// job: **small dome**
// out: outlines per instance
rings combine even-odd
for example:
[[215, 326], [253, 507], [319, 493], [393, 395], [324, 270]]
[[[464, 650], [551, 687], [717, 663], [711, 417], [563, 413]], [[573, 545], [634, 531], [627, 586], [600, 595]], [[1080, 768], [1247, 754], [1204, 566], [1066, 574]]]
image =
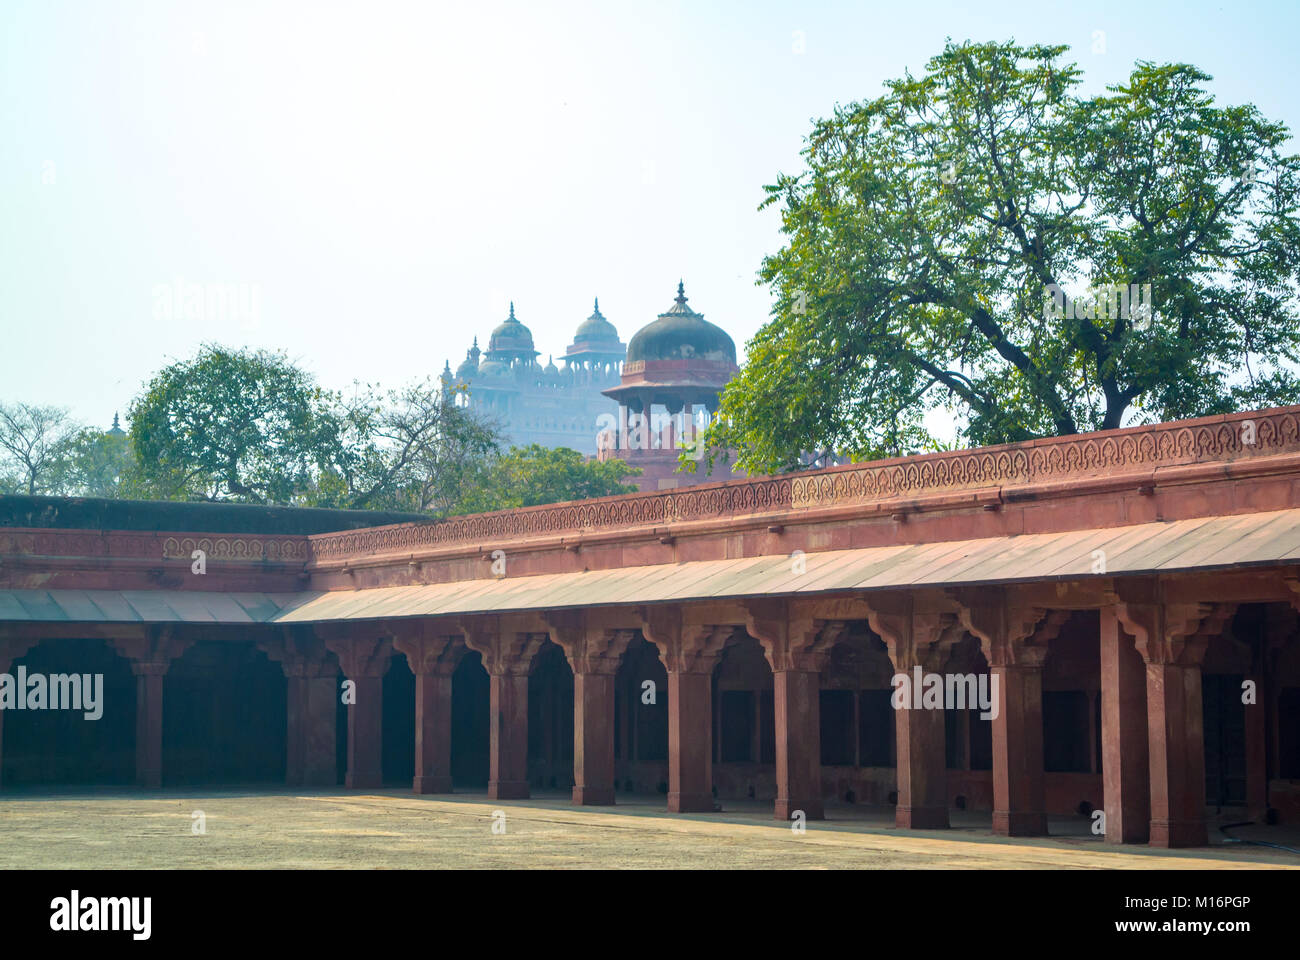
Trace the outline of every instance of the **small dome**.
[[647, 361], [693, 358], [736, 363], [736, 351], [733, 339], [724, 331], [687, 307], [683, 284], [679, 282], [675, 305], [633, 336], [627, 348], [627, 363]]
[[477, 374], [479, 378], [484, 380], [504, 377], [508, 375], [510, 368], [504, 363], [494, 360], [486, 360], [478, 367]]
[[480, 351], [477, 344], [477, 337], [474, 337], [473, 346], [467, 352], [466, 360], [457, 368], [456, 377], [459, 381], [468, 382], [478, 373]]
[[574, 342], [607, 342], [618, 345], [619, 339], [616, 328], [599, 312], [598, 297], [595, 301], [593, 314], [580, 325], [575, 333]]
[[553, 357], [548, 357], [548, 363], [544, 370], [544, 374], [549, 377], [556, 377], [559, 373], [559, 368], [554, 364]]
[[488, 353], [527, 353], [535, 355], [532, 335], [528, 328], [515, 318], [513, 302], [511, 302], [509, 317], [492, 332], [489, 342]]

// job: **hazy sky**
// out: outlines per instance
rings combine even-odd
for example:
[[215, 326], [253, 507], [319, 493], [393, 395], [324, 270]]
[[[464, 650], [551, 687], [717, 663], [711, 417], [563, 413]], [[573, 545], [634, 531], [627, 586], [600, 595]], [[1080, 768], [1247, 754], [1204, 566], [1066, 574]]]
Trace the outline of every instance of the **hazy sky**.
[[[754, 280], [762, 256], [780, 247], [776, 210], [757, 212], [764, 184], [797, 167], [803, 136], [835, 105], [878, 95], [884, 80], [923, 68], [948, 38], [1069, 44], [1092, 90], [1125, 78], [1135, 59], [1191, 62], [1211, 73], [1219, 102], [1255, 102], [1266, 116], [1300, 128], [1295, 79], [1300, 3], [774, 3], [744, 2], [606, 3], [152, 2], [0, 0], [0, 399], [69, 405], [78, 418], [106, 425], [158, 368], [209, 341], [283, 349], [335, 389], [357, 379], [393, 385], [458, 364], [475, 333], [483, 344], [512, 301], [543, 355], [561, 355], [596, 294], [624, 340], [670, 305], [679, 276], [693, 306], [743, 344], [767, 318], [770, 297]], [[246, 300], [190, 318], [163, 293], [178, 283], [242, 287]]]

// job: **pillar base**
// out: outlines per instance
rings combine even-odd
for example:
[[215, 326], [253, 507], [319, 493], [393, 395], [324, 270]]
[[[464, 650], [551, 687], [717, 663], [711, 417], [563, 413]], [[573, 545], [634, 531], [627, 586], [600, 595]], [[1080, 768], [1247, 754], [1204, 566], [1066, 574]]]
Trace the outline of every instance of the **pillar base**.
[[680, 813], [715, 812], [715, 801], [711, 794], [692, 794], [668, 793], [667, 808], [669, 812]]
[[380, 774], [374, 773], [358, 773], [348, 772], [345, 777], [345, 787], [348, 789], [373, 789], [381, 786], [382, 778]]
[[413, 792], [417, 794], [436, 794], [453, 792], [451, 776], [415, 776], [413, 780]]
[[947, 807], [912, 807], [896, 806], [896, 827], [906, 829], [946, 829], [950, 827]]
[[524, 799], [530, 798], [530, 789], [528, 781], [490, 781], [488, 787], [488, 798], [495, 800]]
[[572, 805], [586, 806], [591, 805], [615, 805], [615, 793], [613, 787], [574, 786], [572, 792]]
[[1208, 846], [1208, 829], [1205, 820], [1160, 820], [1152, 819], [1150, 823], [1149, 845], [1156, 847], [1172, 848], [1179, 847], [1195, 847]]
[[774, 817], [779, 820], [789, 821], [796, 811], [803, 811], [805, 820], [824, 820], [824, 808], [821, 799], [797, 801], [788, 799], [776, 798], [774, 805]]
[[1046, 814], [1041, 812], [1012, 812], [994, 810], [992, 820], [992, 831], [995, 835], [1012, 837], [1017, 836], [1046, 836], [1048, 832]]

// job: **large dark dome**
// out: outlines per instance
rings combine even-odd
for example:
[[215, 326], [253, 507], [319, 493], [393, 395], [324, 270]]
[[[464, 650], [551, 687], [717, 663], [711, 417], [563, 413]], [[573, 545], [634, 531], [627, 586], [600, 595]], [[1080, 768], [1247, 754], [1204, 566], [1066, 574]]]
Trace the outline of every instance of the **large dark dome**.
[[736, 363], [736, 350], [732, 338], [724, 331], [687, 307], [683, 284], [679, 282], [678, 291], [674, 306], [655, 321], [638, 331], [629, 342], [626, 359], [628, 363], [662, 360], [692, 358]]

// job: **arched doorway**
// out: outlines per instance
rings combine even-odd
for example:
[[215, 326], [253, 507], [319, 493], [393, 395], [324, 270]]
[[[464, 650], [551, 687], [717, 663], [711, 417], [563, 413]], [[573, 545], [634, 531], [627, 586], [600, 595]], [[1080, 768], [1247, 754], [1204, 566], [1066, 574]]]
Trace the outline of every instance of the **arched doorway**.
[[16, 682], [21, 678], [43, 677], [47, 688], [51, 680], [67, 693], [73, 677], [77, 677], [77, 694], [83, 707], [97, 701], [88, 718], [86, 709], [5, 709], [0, 780], [5, 786], [38, 785], [130, 785], [135, 779], [136, 682], [128, 661], [118, 656], [106, 641], [95, 639], [47, 639], [14, 660], [8, 671]]

